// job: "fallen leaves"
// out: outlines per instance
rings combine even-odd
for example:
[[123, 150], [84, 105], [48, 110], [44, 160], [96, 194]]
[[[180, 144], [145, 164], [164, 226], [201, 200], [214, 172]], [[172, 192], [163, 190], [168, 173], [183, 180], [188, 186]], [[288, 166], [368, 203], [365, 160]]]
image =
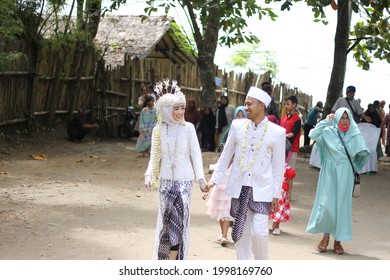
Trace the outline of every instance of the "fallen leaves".
[[47, 158], [44, 154], [36, 155], [32, 155], [31, 153], [30, 157], [31, 157], [35, 160], [47, 160]]

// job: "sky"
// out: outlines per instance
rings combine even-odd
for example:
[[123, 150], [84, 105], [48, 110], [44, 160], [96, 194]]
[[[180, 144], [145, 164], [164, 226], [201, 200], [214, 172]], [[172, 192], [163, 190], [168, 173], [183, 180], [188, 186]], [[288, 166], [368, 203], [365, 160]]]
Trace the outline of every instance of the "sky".
[[[279, 3], [273, 11], [279, 16], [275, 22], [267, 18], [260, 20], [254, 17], [248, 20], [248, 29], [260, 38], [260, 51], [268, 51], [272, 52], [279, 69], [274, 82], [283, 82], [297, 88], [303, 92], [313, 96], [313, 103], [320, 101], [325, 102], [333, 63], [334, 43], [334, 36], [336, 28], [336, 19], [337, 13], [329, 6], [325, 10], [329, 24], [325, 26], [321, 23], [314, 23], [311, 9], [303, 3], [295, 3], [289, 12], [283, 12], [279, 10]], [[356, 87], [355, 98], [361, 99], [361, 104], [364, 109], [375, 100], [386, 100], [385, 110], [388, 111], [390, 100], [389, 92], [390, 72], [390, 64], [384, 61], [376, 61], [370, 66], [370, 70], [366, 71], [358, 68], [351, 51], [348, 55], [347, 70], [343, 89], [352, 84]], [[143, 10], [146, 6], [145, 0], [128, 0], [127, 4], [114, 13], [122, 15], [138, 15], [143, 14]], [[224, 47], [218, 47], [215, 59], [215, 63], [221, 68], [226, 67], [227, 59], [235, 50]], [[180, 6], [169, 13], [178, 24], [189, 30], [188, 25]], [[358, 15], [354, 14], [353, 20], [357, 20]], [[153, 15], [163, 14], [162, 11]]]

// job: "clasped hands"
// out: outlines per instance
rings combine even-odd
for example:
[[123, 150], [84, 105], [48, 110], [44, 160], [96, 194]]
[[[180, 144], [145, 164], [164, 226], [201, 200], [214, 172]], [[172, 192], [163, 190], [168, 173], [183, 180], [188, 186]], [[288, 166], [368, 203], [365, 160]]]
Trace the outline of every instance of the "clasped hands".
[[[198, 182], [200, 188], [202, 192], [207, 193], [208, 193], [210, 189], [213, 185], [211, 182], [206, 182], [205, 179], [199, 179]], [[144, 178], [144, 184], [147, 189], [151, 189], [152, 187], [152, 183], [151, 176], [146, 175]]]

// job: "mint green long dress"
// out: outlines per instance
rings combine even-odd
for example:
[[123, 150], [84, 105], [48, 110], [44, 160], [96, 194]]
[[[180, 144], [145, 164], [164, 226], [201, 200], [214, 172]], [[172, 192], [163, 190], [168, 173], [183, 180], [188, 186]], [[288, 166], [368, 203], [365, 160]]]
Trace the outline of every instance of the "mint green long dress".
[[[352, 168], [337, 132], [338, 130], [343, 138], [356, 171], [360, 170], [368, 161], [370, 157], [370, 153], [365, 141], [356, 124], [349, 109], [342, 107], [335, 112], [335, 117], [333, 121], [323, 120], [317, 124], [315, 128], [310, 131], [309, 137], [317, 143], [321, 166], [314, 203], [306, 231], [310, 233], [330, 233], [338, 241], [352, 241], [352, 195], [354, 180]], [[345, 134], [337, 127], [343, 113], [347, 112], [350, 122], [350, 127]]]

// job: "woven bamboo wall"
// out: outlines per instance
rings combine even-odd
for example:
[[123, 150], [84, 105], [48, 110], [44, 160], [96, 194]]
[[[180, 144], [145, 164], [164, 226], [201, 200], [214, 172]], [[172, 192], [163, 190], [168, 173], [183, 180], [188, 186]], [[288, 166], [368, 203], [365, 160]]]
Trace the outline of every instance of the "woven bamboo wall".
[[[127, 106], [132, 105], [137, 107], [142, 86], [152, 84], [165, 78], [176, 79], [187, 97], [194, 97], [200, 105], [202, 98], [199, 70], [196, 65], [185, 65], [173, 64], [166, 60], [146, 59], [142, 60], [125, 58], [124, 66], [111, 67], [111, 65], [105, 66], [96, 61], [96, 55], [94, 50], [82, 45], [76, 45], [65, 48], [54, 48], [48, 45], [39, 46], [35, 51], [25, 42], [19, 41], [9, 48], [25, 53], [25, 58], [17, 63], [13, 64], [11, 68], [0, 72], [0, 132], [13, 133], [17, 130], [33, 131], [39, 128], [51, 128], [57, 123], [67, 124], [72, 114], [78, 107], [82, 106], [90, 109], [90, 119], [101, 119], [102, 136], [116, 137], [117, 127], [126, 111]], [[222, 78], [223, 87], [217, 87], [216, 98], [224, 94], [228, 95], [230, 103], [236, 106], [243, 105], [245, 94], [251, 86], [259, 86], [264, 81], [270, 81], [268, 73], [259, 76], [253, 72], [243, 73], [226, 72], [221, 69], [215, 68], [215, 75]], [[285, 97], [291, 94], [297, 95], [300, 107], [300, 111], [305, 119], [308, 109], [312, 107], [312, 97], [302, 93], [297, 89], [281, 83], [273, 85], [273, 95], [279, 108], [279, 113], [283, 113], [283, 101]], [[37, 63], [28, 63], [33, 61]]]

